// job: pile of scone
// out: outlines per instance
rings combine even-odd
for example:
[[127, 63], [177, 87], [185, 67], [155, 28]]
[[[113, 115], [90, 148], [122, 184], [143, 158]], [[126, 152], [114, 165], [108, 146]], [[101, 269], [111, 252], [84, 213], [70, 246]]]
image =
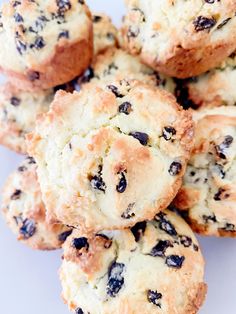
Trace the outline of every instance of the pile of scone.
[[47, 250], [63, 248], [63, 260], [60, 272], [64, 300], [75, 314], [134, 314], [138, 313], [195, 314], [204, 300], [207, 288], [204, 279], [204, 259], [193, 231], [206, 236], [236, 236], [236, 54], [236, 0], [126, 0], [127, 10], [119, 31], [113, 26], [109, 17], [102, 14], [91, 13], [84, 0], [12, 0], [2, 6], [0, 18], [0, 70], [7, 78], [0, 91], [0, 143], [27, 157], [7, 181], [2, 194], [2, 211], [8, 224], [19, 240], [35, 249]]

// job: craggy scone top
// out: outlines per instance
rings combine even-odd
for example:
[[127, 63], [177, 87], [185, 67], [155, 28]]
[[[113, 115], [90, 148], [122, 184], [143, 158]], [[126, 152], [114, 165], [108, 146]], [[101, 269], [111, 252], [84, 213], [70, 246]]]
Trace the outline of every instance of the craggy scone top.
[[123, 42], [124, 46], [130, 51], [135, 54], [139, 54], [144, 62], [156, 69], [169, 75], [184, 78], [202, 73], [215, 66], [234, 51], [236, 45], [235, 41], [236, 31], [236, 20], [235, 16], [236, 4], [235, 0], [223, 0], [219, 1], [215, 0], [176, 0], [172, 1], [166, 0], [161, 1], [151, 0], [126, 0], [127, 6], [127, 11], [122, 28]]
[[191, 224], [192, 228], [200, 234], [219, 236], [236, 236], [236, 107], [231, 106], [223, 107], [224, 106], [197, 111], [192, 115], [196, 123], [195, 142], [190, 161], [189, 161], [182, 186], [176, 198], [174, 203], [176, 207], [183, 211], [184, 215]]
[[63, 290], [62, 295], [69, 308], [77, 314], [128, 314], [132, 313], [159, 314], [196, 314], [203, 301], [206, 291], [206, 286], [203, 281], [204, 261], [196, 239], [188, 225], [177, 215], [165, 210], [156, 215], [154, 220], [150, 222], [140, 222], [130, 229], [118, 231], [103, 231], [95, 235], [87, 235], [75, 230], [64, 244], [64, 257], [60, 273]]
[[68, 94], [62, 91], [57, 93], [48, 113], [37, 120], [35, 132], [28, 136], [29, 148], [30, 153], [35, 157], [38, 165], [38, 173], [44, 199], [51, 218], [73, 226], [83, 225], [87, 229], [97, 230], [126, 227], [145, 219], [151, 219], [160, 209], [165, 208], [176, 194], [181, 182], [192, 145], [193, 125], [190, 113], [181, 109], [171, 94], [136, 81], [122, 80], [100, 88], [93, 83], [85, 84], [80, 93]]

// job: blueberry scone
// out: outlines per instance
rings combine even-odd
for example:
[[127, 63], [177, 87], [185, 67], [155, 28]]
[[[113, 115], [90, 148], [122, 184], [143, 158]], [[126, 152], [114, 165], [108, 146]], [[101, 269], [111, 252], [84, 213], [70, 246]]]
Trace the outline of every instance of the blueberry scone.
[[204, 261], [196, 239], [194, 235], [184, 220], [169, 211], [164, 210], [156, 215], [154, 220], [149, 222], [140, 222], [130, 229], [118, 231], [103, 231], [93, 236], [84, 235], [78, 231], [74, 231], [64, 244], [64, 257], [60, 273], [63, 290], [63, 297], [69, 308], [77, 314], [136, 314], [140, 313], [151, 314], [161, 313], [166, 314], [196, 314], [203, 301], [207, 290], [203, 280], [204, 270]]
[[42, 200], [40, 188], [37, 179], [36, 168], [36, 164], [33, 158], [27, 157], [13, 174], [9, 176], [3, 191], [2, 202], [2, 211], [8, 225], [13, 232], [18, 236], [18, 240], [35, 249], [50, 250], [60, 248], [67, 236], [71, 235], [72, 229], [59, 224], [55, 225], [46, 222], [46, 215], [45, 206]]
[[223, 107], [205, 109], [195, 113], [193, 117], [196, 122], [196, 126], [195, 143], [182, 186], [175, 200], [174, 205], [180, 209], [195, 231], [204, 235], [225, 236], [236, 237], [236, 107], [231, 106]]
[[236, 54], [234, 53], [224, 61], [217, 67], [198, 77], [191, 78], [183, 82], [183, 88], [185, 88], [187, 92], [188, 100], [197, 106], [216, 106], [227, 105], [232, 106], [236, 104], [236, 90], [235, 86], [236, 82]]
[[103, 52], [110, 47], [114, 47], [118, 45], [118, 36], [116, 27], [113, 25], [111, 20], [107, 15], [99, 13], [93, 13], [92, 19], [93, 21], [93, 28], [94, 40], [93, 38], [94, 46], [94, 55], [96, 55]]
[[49, 109], [49, 106], [53, 99], [54, 93], [52, 89], [47, 90], [43, 91], [36, 91], [32, 93], [20, 90], [16, 87], [15, 87], [10, 83], [6, 83], [0, 87], [0, 143], [10, 148], [17, 152], [25, 154], [26, 150], [25, 135], [33, 130], [35, 125], [36, 117], [39, 114], [45, 112]]
[[0, 26], [0, 42], [1, 46], [0, 59], [0, 69], [6, 74], [11, 77], [12, 82], [23, 89], [30, 89], [37, 88], [46, 89], [66, 82], [71, 80], [84, 71], [88, 66], [91, 60], [93, 53], [93, 31], [91, 15], [86, 5], [84, 0], [24, 0], [14, 1], [12, 0], [2, 6]]
[[236, 20], [235, 16], [236, 6], [236, 2], [229, 0], [190, 0], [186, 1], [180, 0], [171, 1], [167, 0], [160, 1], [152, 0], [126, 0], [127, 8], [127, 13], [125, 17], [121, 31], [124, 47], [134, 54], [140, 55], [143, 62], [149, 65], [156, 70], [171, 76], [182, 78], [198, 75], [217, 65], [234, 51], [236, 47]]
[[99, 54], [95, 57], [92, 64], [78, 80], [79, 84], [87, 82], [92, 81], [99, 85], [111, 82], [115, 80], [130, 79], [134, 79], [139, 80], [143, 82], [166, 90], [174, 94], [174, 92], [176, 85], [173, 79], [155, 71], [149, 67], [141, 63], [138, 57], [129, 54], [123, 50], [113, 47], [108, 49], [105, 53]]
[[75, 227], [80, 226], [95, 231], [107, 229], [128, 227], [139, 221], [146, 219], [152, 219], [155, 214], [170, 203], [180, 186], [192, 145], [193, 127], [191, 114], [181, 109], [171, 94], [140, 82], [123, 80], [104, 87], [100, 87], [93, 83], [85, 84], [80, 93], [76, 92], [69, 94], [60, 90], [56, 95], [48, 113], [40, 117], [37, 122], [35, 131], [28, 136], [29, 152], [37, 160], [39, 179], [49, 216], [54, 221], [58, 221]]

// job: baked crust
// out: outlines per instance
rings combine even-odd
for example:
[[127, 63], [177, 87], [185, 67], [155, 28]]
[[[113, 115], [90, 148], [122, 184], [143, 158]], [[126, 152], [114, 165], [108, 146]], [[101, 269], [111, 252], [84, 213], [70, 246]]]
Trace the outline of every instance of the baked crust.
[[9, 227], [14, 234], [17, 235], [18, 240], [31, 248], [41, 250], [52, 250], [60, 248], [66, 238], [71, 232], [71, 228], [58, 224], [51, 224], [46, 221], [46, 212], [37, 178], [35, 161], [31, 157], [27, 157], [21, 164], [16, 171], [9, 176], [3, 190], [1, 207], [3, 215]]
[[[11, 78], [11, 82], [20, 88], [26, 90], [45, 89], [53, 87], [70, 81], [82, 73], [87, 68], [91, 61], [93, 56], [93, 30], [91, 14], [88, 8], [85, 4], [81, 5], [78, 1], [72, 0], [65, 4], [66, 8], [60, 8], [60, 4], [56, 6], [55, 2], [51, 1], [46, 8], [42, 0], [37, 0], [37, 3], [26, 0], [21, 0], [20, 4], [14, 7], [14, 1], [4, 5], [3, 10], [2, 21], [3, 25], [0, 34], [0, 41], [5, 42], [7, 37], [11, 57], [15, 59], [14, 63], [6, 62], [10, 57], [5, 50], [0, 55], [0, 70]], [[73, 21], [76, 10], [83, 18], [83, 23], [77, 16], [79, 33], [73, 32], [76, 28]], [[66, 19], [69, 14], [74, 16], [62, 27], [68, 27], [68, 30], [63, 32], [60, 19]], [[55, 27], [58, 32], [53, 31], [51, 36], [48, 28], [50, 23], [54, 23], [51, 27]], [[28, 17], [32, 26], [25, 27], [24, 22]], [[41, 18], [40, 29], [34, 30], [36, 23]], [[20, 14], [21, 18], [20, 22], [14, 21], [16, 14]], [[34, 35], [36, 42], [40, 40], [40, 44], [30, 44]], [[16, 33], [21, 45], [19, 48], [19, 42], [14, 43], [14, 37]], [[42, 25], [42, 16], [37, 17], [43, 10], [44, 25]], [[42, 10], [38, 12], [38, 5], [42, 5]], [[44, 40], [44, 36], [50, 40], [50, 44]], [[27, 13], [30, 9], [32, 17], [32, 19]], [[69, 37], [70, 31], [73, 36], [72, 38]], [[55, 19], [60, 20], [55, 24]], [[34, 19], [35, 14], [38, 19]], [[48, 30], [48, 35], [45, 30]]]
[[[62, 295], [64, 300], [72, 311], [80, 309], [84, 312], [100, 314], [105, 313], [120, 314], [155, 313], [160, 309], [166, 314], [196, 314], [204, 300], [207, 288], [203, 280], [204, 266], [204, 261], [196, 239], [192, 232], [183, 219], [165, 209], [150, 222], [143, 222], [130, 229], [118, 231], [103, 231], [96, 235], [88, 234], [75, 230], [65, 243], [64, 247], [63, 261], [60, 273], [63, 291]], [[180, 263], [172, 268], [168, 262], [171, 256], [179, 257]], [[153, 303], [148, 297], [148, 291], [153, 291]]]
[[[38, 118], [35, 133], [28, 135], [29, 151], [37, 160], [39, 178], [49, 217], [73, 226], [81, 226], [93, 230], [98, 230], [127, 227], [145, 219], [152, 219], [155, 214], [169, 204], [179, 189], [192, 146], [193, 126], [190, 113], [181, 109], [171, 94], [136, 81], [124, 80], [100, 87], [93, 83], [85, 84], [80, 93], [68, 94], [61, 91], [57, 93], [49, 113]], [[115, 209], [111, 212], [110, 207], [111, 202]], [[66, 181], [61, 185], [61, 180]], [[147, 183], [149, 187], [147, 192]]]
[[142, 61], [156, 70], [170, 76], [181, 78], [185, 78], [198, 75], [216, 66], [233, 52], [236, 47], [235, 41], [236, 37], [236, 21], [234, 14], [236, 7], [235, 1], [215, 1], [210, 3], [192, 0], [187, 2], [183, 1], [172, 2], [167, 0], [160, 3], [153, 0], [148, 1], [136, 0], [127, 0], [127, 13], [125, 17], [121, 31], [122, 41], [123, 46], [133, 54], [139, 55]]
[[236, 214], [235, 209], [236, 193], [235, 189], [236, 171], [235, 141], [236, 129], [236, 107], [230, 106], [225, 107], [224, 106], [212, 108], [204, 108], [194, 113], [193, 117], [196, 122], [195, 142], [191, 157], [184, 177], [183, 184], [174, 201], [174, 205], [181, 210], [194, 231], [200, 234], [211, 236], [219, 236], [236, 237]]

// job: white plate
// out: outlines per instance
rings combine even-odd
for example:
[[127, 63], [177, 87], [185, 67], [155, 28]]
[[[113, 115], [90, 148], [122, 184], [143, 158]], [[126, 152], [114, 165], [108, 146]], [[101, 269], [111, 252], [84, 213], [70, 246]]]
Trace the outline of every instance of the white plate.
[[[0, 219], [0, 303], [0, 314], [69, 314], [68, 310], [60, 298], [60, 292], [61, 288], [57, 273], [60, 263], [61, 252], [42, 252], [34, 251], [17, 242], [14, 236], [8, 229], [2, 219]], [[236, 273], [235, 269], [236, 261], [236, 240], [230, 239], [200, 238], [200, 241], [206, 261], [206, 281], [209, 287], [209, 290], [206, 302], [200, 312], [202, 314], [236, 314]], [[110, 14], [116, 24], [118, 24], [124, 11], [122, 0], [89, 0], [88, 3], [92, 9], [98, 12], [106, 12]], [[0, 183], [1, 187], [9, 172], [15, 169], [21, 157], [3, 148], [0, 148]]]

